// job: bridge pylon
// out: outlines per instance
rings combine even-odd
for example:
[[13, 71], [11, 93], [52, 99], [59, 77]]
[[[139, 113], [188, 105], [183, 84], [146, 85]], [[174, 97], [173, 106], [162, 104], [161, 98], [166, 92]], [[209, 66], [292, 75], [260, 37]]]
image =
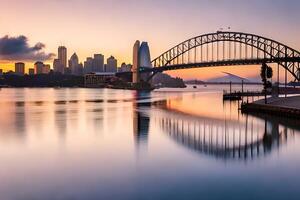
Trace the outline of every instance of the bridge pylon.
[[137, 40], [134, 45], [133, 48], [133, 58], [132, 75], [132, 83], [136, 84], [140, 82], [140, 76], [139, 72], [140, 68], [139, 61], [139, 54], [140, 42], [141, 41]]

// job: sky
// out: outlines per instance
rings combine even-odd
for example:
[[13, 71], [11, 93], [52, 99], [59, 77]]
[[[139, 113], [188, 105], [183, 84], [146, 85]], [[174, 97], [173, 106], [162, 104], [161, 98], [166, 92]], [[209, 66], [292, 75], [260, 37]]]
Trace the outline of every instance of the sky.
[[[148, 41], [153, 59], [166, 50], [189, 38], [207, 33], [214, 32], [221, 28], [230, 27], [233, 31], [248, 32], [274, 39], [296, 49], [300, 50], [300, 11], [300, 0], [183, 0], [48, 0], [0, 0], [0, 67], [5, 70], [12, 69], [13, 63], [19, 61], [26, 61], [27, 67], [31, 67], [33, 62], [39, 58], [46, 59], [45, 63], [51, 63], [59, 45], [65, 45], [68, 49], [68, 58], [76, 52], [82, 62], [88, 57], [96, 53], [103, 53], [107, 59], [110, 55], [117, 57], [119, 66], [122, 62], [132, 63], [132, 48], [135, 40]], [[241, 67], [182, 70], [171, 72], [172, 75], [188, 79], [193, 78], [206, 79], [219, 76], [223, 70], [245, 77], [256, 76], [259, 72], [259, 67], [249, 67], [247, 71]], [[18, 57], [10, 56], [9, 52], [1, 52], [1, 43], [13, 38], [15, 42], [23, 47], [17, 50], [24, 55]], [[9, 49], [13, 52], [17, 49]]]

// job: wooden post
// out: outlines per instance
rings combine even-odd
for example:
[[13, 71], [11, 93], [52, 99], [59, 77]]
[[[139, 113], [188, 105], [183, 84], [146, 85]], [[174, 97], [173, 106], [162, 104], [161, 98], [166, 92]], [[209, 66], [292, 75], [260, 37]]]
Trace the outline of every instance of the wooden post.
[[242, 94], [244, 90], [244, 80], [242, 80]]
[[[287, 70], [288, 66], [287, 62], [285, 62], [285, 98], [287, 98]], [[287, 58], [287, 47], [285, 47], [285, 58]]]
[[277, 86], [278, 98], [280, 95], [280, 66], [278, 62], [277, 71], [277, 76], [278, 88]]

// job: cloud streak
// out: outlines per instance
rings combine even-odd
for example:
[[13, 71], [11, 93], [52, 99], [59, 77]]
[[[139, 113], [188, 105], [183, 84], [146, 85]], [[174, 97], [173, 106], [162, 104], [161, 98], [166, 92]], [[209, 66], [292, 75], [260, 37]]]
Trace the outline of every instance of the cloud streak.
[[7, 35], [1, 38], [0, 39], [0, 59], [3, 60], [7, 60], [12, 61], [16, 60], [25, 61], [38, 61], [36, 60], [43, 61], [48, 60], [54, 57], [56, 55], [52, 53], [46, 53], [43, 51], [45, 47], [46, 46], [42, 43], [38, 42], [34, 46], [30, 46], [28, 43], [28, 39], [27, 37], [22, 35], [17, 37], [11, 37]]

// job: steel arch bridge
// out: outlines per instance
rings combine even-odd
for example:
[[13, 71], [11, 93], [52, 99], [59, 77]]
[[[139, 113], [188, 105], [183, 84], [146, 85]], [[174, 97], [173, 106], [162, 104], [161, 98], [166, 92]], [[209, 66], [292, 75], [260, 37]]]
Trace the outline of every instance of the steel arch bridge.
[[156, 73], [171, 70], [209, 67], [246, 65], [257, 65], [265, 63], [276, 63], [290, 73], [296, 81], [300, 81], [300, 52], [284, 44], [271, 39], [253, 34], [238, 32], [224, 32], [219, 31], [219, 32], [201, 35], [187, 40], [179, 44], [168, 50], [153, 60], [152, 63], [153, 68], [142, 68], [141, 72], [154, 72], [149, 79], [150, 80]]

